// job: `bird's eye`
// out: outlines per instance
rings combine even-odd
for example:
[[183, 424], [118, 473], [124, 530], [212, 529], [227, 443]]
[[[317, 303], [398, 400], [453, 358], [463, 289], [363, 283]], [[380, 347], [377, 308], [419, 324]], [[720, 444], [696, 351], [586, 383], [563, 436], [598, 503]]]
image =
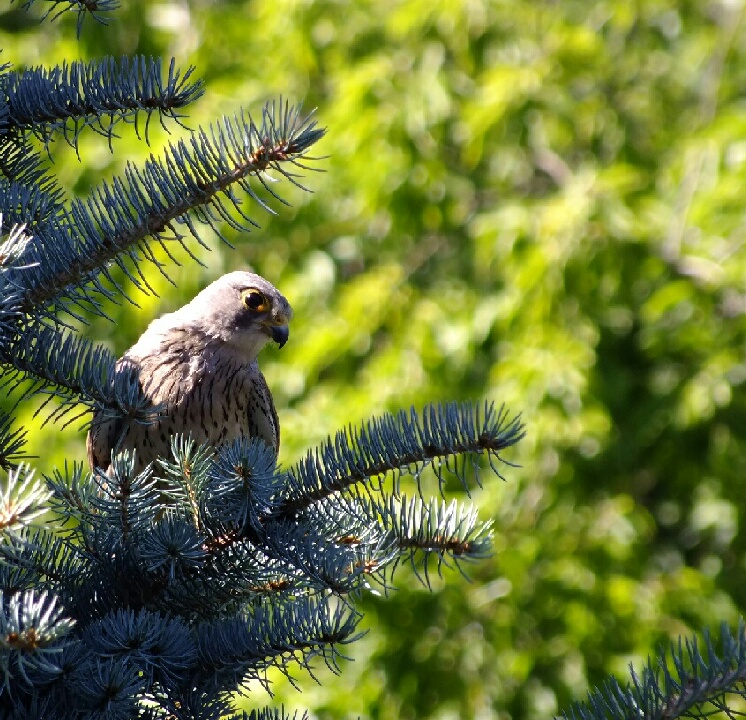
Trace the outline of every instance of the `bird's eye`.
[[243, 301], [247, 308], [258, 312], [262, 312], [268, 310], [269, 304], [265, 296], [257, 290], [253, 289], [249, 289], [242, 293]]

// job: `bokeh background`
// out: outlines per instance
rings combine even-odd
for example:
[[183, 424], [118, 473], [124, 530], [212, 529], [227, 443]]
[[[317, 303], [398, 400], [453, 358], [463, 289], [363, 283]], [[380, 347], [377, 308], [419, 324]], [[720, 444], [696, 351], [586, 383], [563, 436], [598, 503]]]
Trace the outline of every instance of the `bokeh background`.
[[[350, 647], [340, 677], [318, 667], [319, 684], [299, 670], [297, 693], [283, 677], [274, 678], [275, 703], [308, 708], [319, 718], [550, 718], [612, 673], [623, 679], [661, 644], [724, 621], [734, 624], [746, 597], [746, 529], [742, 509], [746, 478], [746, 248], [746, 41], [743, 0], [662, 1], [465, 0], [169, 2], [128, 0], [104, 28], [89, 21], [76, 41], [73, 18], [38, 24], [43, 2], [26, 14], [15, 4], [0, 13], [2, 60], [18, 67], [139, 52], [171, 57], [206, 81], [206, 93], [185, 119], [192, 129], [242, 107], [258, 115], [267, 99], [301, 101], [329, 131], [305, 180], [311, 195], [280, 182], [277, 190], [292, 204], [273, 217], [254, 206], [262, 230], [240, 237], [226, 227], [233, 251], [204, 231], [212, 252], [195, 250], [204, 263], [168, 267], [177, 289], [146, 267], [159, 298], [133, 294], [138, 304], [108, 307], [115, 324], [96, 319], [83, 332], [121, 354], [157, 314], [175, 308], [224, 271], [251, 266], [280, 286], [297, 310], [287, 348], [263, 352], [262, 363], [280, 409], [285, 464], [344, 424], [431, 401], [492, 399], [523, 415], [529, 435], [505, 458], [521, 466], [505, 469], [506, 483], [488, 474], [474, 501], [496, 525], [493, 558], [470, 567], [470, 583], [454, 571], [425, 590], [403, 569], [392, 596], [363, 598], [365, 637]], [[55, 171], [71, 194], [85, 196], [96, 183], [155, 153], [170, 139], [154, 124], [150, 148], [126, 128], [113, 148], [91, 132], [83, 138], [79, 158], [61, 142], [52, 147]], [[84, 458], [84, 432], [77, 425], [38, 427], [32, 402], [22, 408], [41, 471]], [[261, 688], [252, 686], [245, 708], [272, 702]], [[185, 132], [172, 122], [173, 140]]]

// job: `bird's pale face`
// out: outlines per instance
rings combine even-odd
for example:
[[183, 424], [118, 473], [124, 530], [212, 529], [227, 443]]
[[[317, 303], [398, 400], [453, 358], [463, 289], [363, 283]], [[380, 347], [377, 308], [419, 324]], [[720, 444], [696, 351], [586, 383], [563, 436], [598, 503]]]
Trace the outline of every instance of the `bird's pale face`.
[[195, 325], [207, 335], [218, 338], [245, 357], [254, 358], [265, 344], [271, 340], [281, 347], [288, 341], [288, 324], [292, 314], [292, 310], [286, 298], [270, 283], [260, 276], [253, 273], [239, 271], [225, 275], [207, 287], [177, 313], [183, 317], [188, 316], [191, 324]]

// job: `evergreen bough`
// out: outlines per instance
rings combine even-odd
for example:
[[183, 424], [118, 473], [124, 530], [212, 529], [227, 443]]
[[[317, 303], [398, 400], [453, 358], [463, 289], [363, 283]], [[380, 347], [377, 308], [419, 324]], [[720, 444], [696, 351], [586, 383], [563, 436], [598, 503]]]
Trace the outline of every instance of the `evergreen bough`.
[[[23, 459], [25, 430], [13, 426], [13, 410], [0, 412], [0, 467], [7, 478], [0, 502], [0, 718], [161, 718], [215, 720], [233, 715], [231, 697], [249, 679], [263, 680], [270, 666], [288, 672], [319, 657], [334, 669], [344, 647], [358, 637], [356, 597], [373, 583], [387, 589], [396, 566], [408, 561], [426, 584], [432, 571], [485, 557], [490, 549], [491, 523], [480, 521], [473, 506], [443, 500], [443, 481], [452, 474], [466, 486], [485, 463], [499, 476], [500, 453], [524, 434], [519, 418], [486, 404], [440, 405], [373, 419], [360, 428], [346, 428], [287, 468], [278, 468], [273, 451], [259, 441], [238, 441], [215, 452], [183, 437], [173, 437], [172, 456], [136, 475], [127, 452], [116, 457], [109, 475], [74, 464], [40, 479]], [[104, 134], [113, 146], [118, 123], [133, 123], [147, 141], [150, 120], [179, 122], [183, 108], [202, 94], [202, 83], [155, 58], [136, 57], [18, 71], [0, 68], [0, 359], [3, 388], [19, 402], [40, 392], [53, 400], [52, 420], [102, 404], [145, 423], [153, 415], [132, 372], [117, 372], [112, 354], [80, 337], [60, 319], [64, 313], [83, 320], [91, 313], [106, 316], [104, 304], [126, 294], [109, 271], [116, 264], [138, 290], [150, 292], [144, 264], [167, 274], [152, 248], [199, 243], [199, 224], [207, 224], [219, 235], [223, 222], [245, 231], [256, 225], [241, 204], [247, 196], [270, 212], [265, 197], [282, 201], [265, 179], [270, 169], [295, 185], [323, 131], [312, 118], [284, 101], [266, 105], [258, 122], [243, 112], [192, 132], [140, 166], [128, 164], [123, 175], [93, 189], [86, 200], [68, 199], [45, 158], [51, 141], [60, 136], [76, 149], [84, 129]], [[742, 693], [746, 662], [743, 626], [735, 636], [723, 627], [721, 658], [706, 635], [704, 653], [690, 640], [623, 686], [614, 679], [562, 716], [568, 718], [676, 717], [729, 707], [728, 698]], [[71, 10], [100, 20], [119, 3], [55, 0], [48, 14]], [[441, 498], [426, 499], [420, 478], [426, 467], [440, 480]], [[286, 718], [283, 710], [267, 708], [250, 713], [257, 720]], [[402, 475], [414, 477], [417, 494], [407, 498], [398, 482]]]

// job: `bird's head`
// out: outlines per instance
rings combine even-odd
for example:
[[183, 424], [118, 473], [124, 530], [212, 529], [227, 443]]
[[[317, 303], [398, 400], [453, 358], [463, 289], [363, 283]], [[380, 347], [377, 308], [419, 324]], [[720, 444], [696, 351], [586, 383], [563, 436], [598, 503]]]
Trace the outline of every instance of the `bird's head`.
[[272, 340], [282, 347], [289, 338], [288, 324], [293, 314], [287, 299], [270, 283], [259, 275], [245, 271], [236, 271], [223, 276], [204, 289], [189, 303], [177, 312], [184, 318], [189, 318], [189, 324], [203, 333], [225, 343], [246, 357], [254, 358], [266, 343]]

